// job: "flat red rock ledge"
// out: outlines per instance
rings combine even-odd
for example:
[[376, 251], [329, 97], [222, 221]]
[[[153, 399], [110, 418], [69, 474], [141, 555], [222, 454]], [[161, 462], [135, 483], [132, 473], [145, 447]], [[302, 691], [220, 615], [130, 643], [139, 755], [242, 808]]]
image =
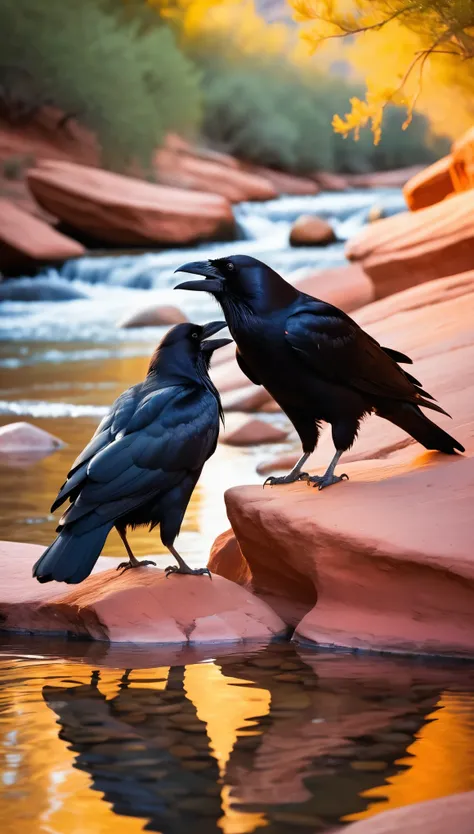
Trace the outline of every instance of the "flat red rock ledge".
[[474, 805], [474, 790], [466, 793], [453, 795], [410, 805], [381, 813], [367, 819], [362, 820], [342, 829], [347, 834], [446, 834], [450, 832], [457, 834], [472, 834], [474, 827], [473, 823]]
[[[245, 589], [221, 576], [213, 576], [212, 581], [206, 576], [170, 576], [167, 580], [163, 571], [152, 567], [118, 574], [115, 569], [117, 561], [101, 557], [95, 572], [80, 585], [71, 586], [55, 583], [41, 585], [31, 578], [31, 567], [44, 549], [38, 546], [3, 541], [0, 545], [0, 566], [2, 578], [0, 597], [0, 623], [3, 630], [66, 634], [113, 642], [169, 644], [197, 644], [269, 639], [286, 631], [285, 624], [272, 609]], [[102, 570], [111, 564], [115, 565], [112, 569]]]

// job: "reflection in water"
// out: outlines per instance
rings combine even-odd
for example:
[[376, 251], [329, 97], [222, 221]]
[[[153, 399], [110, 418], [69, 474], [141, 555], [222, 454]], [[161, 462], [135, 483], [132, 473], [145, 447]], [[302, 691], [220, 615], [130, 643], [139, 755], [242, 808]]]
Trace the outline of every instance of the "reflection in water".
[[52, 834], [104, 834], [116, 827], [125, 834], [147, 830], [173, 834], [200, 833], [249, 834], [263, 827], [271, 834], [313, 834], [399, 805], [473, 789], [474, 741], [474, 669], [469, 664], [443, 664], [315, 652], [277, 643], [263, 650], [229, 650], [203, 663], [192, 652], [138, 651], [136, 669], [127, 671], [135, 650], [90, 649], [94, 657], [80, 661], [81, 646], [63, 643], [65, 655], [48, 658], [34, 657], [30, 652], [43, 651], [41, 641], [23, 639], [23, 648], [0, 662], [0, 747], [2, 751], [0, 809], [4, 834]]

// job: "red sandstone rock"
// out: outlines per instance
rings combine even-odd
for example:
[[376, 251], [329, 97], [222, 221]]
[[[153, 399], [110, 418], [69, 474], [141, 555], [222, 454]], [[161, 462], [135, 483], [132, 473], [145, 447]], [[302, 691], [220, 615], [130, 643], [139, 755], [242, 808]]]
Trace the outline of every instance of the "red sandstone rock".
[[423, 166], [417, 165], [386, 171], [374, 172], [362, 174], [345, 174], [344, 176], [350, 187], [357, 188], [402, 188], [411, 177], [423, 170]]
[[155, 167], [159, 180], [166, 185], [212, 193], [221, 195], [231, 202], [238, 202], [248, 200], [268, 200], [276, 197], [279, 193], [270, 180], [258, 174], [225, 164], [218, 158], [203, 158], [195, 155], [192, 151], [187, 153], [179, 152], [178, 154], [166, 147], [159, 150], [155, 155]]
[[260, 176], [269, 181], [278, 193], [282, 195], [312, 195], [316, 194], [321, 190], [314, 179], [290, 174], [261, 166], [251, 165], [241, 165], [244, 169]]
[[292, 227], [290, 234], [290, 244], [293, 246], [319, 246], [326, 245], [335, 241], [336, 236], [331, 226], [324, 220], [318, 217], [310, 215], [301, 215], [295, 222]]
[[471, 128], [458, 140], [453, 144], [452, 151], [452, 161], [450, 173], [453, 184], [456, 191], [463, 191], [474, 187], [474, 128]]
[[248, 446], [271, 443], [279, 443], [284, 441], [288, 437], [288, 432], [281, 430], [267, 422], [257, 419], [252, 419], [245, 422], [237, 428], [220, 436], [220, 442], [233, 446]]
[[403, 192], [408, 208], [413, 211], [424, 208], [439, 202], [449, 195], [453, 193], [454, 189], [450, 171], [452, 163], [452, 158], [449, 154], [421, 171], [409, 180], [403, 188]]
[[83, 255], [85, 250], [82, 245], [58, 232], [45, 222], [15, 206], [10, 200], [0, 199], [0, 270], [11, 271], [27, 270], [39, 264], [62, 261]]
[[[397, 427], [374, 416], [365, 421], [353, 449], [346, 453], [337, 471], [349, 474], [350, 481], [320, 492], [302, 484], [274, 488], [244, 487], [229, 490], [226, 495], [228, 514], [243, 555], [251, 569], [253, 589], [275, 608], [286, 621], [297, 625], [297, 635], [321, 644], [383, 650], [474, 655], [474, 560], [472, 556], [474, 517], [470, 511], [474, 490], [474, 426], [474, 272], [422, 285], [368, 306], [354, 315], [381, 343], [405, 351], [415, 359], [413, 372], [455, 418], [429, 415], [467, 447], [467, 456], [450, 457], [426, 451]], [[334, 452], [329, 429], [325, 430], [306, 468], [321, 475]]]
[[320, 171], [313, 174], [312, 177], [316, 182], [322, 191], [344, 191], [348, 189], [349, 185], [348, 181], [345, 175], [343, 175]]
[[347, 312], [357, 309], [371, 302], [374, 298], [374, 287], [372, 282], [359, 264], [349, 264], [341, 267], [322, 269], [304, 268], [297, 270], [288, 276], [288, 280], [300, 291], [329, 302]]
[[41, 205], [71, 227], [79, 229], [99, 240], [122, 245], [191, 243], [203, 239], [233, 235], [234, 221], [230, 203], [216, 194], [207, 194], [160, 186], [129, 177], [65, 162], [43, 162], [41, 167], [28, 171], [28, 183], [35, 197]]
[[472, 834], [473, 828], [474, 804], [474, 790], [466, 793], [456, 794], [424, 802], [420, 802], [380, 813], [375, 816], [357, 822], [342, 829], [349, 834], [446, 834], [451, 831], [457, 834]]
[[249, 383], [249, 379], [240, 368], [235, 358], [235, 348], [234, 346], [233, 357], [227, 361], [211, 369], [211, 378], [221, 394], [230, 391], [234, 391], [239, 388], [248, 387]]
[[241, 585], [246, 585], [250, 583], [251, 573], [248, 564], [243, 558], [232, 528], [219, 535], [216, 539], [211, 548], [208, 566], [212, 573], [215, 573]]
[[0, 613], [3, 629], [66, 633], [114, 642], [151, 643], [213, 643], [254, 639], [268, 639], [285, 631], [285, 625], [272, 610], [243, 588], [221, 577], [180, 576], [172, 575], [167, 580], [163, 571], [153, 568], [117, 573], [115, 568], [103, 571], [104, 565], [116, 564], [112, 559], [100, 558], [97, 570], [81, 584], [72, 588], [54, 583], [41, 585], [31, 578], [31, 567], [43, 549], [36, 546], [2, 542], [0, 546], [0, 564], [2, 576], [2, 591], [0, 597]]
[[0, 455], [11, 466], [27, 466], [48, 455], [65, 445], [60, 439], [34, 425], [24, 422], [15, 422], [0, 427]]
[[403, 213], [377, 222], [367, 227], [350, 241], [346, 247], [346, 254], [350, 261], [360, 262], [364, 270], [374, 283], [376, 297], [380, 298], [411, 286], [438, 278], [461, 273], [474, 267], [474, 191], [469, 191], [413, 213]]
[[172, 306], [161, 305], [142, 308], [124, 317], [116, 326], [123, 328], [150, 327], [174, 325], [180, 323], [189, 322], [186, 316], [179, 308]]
[[221, 399], [224, 411], [229, 412], [239, 412], [250, 413], [264, 410], [268, 406], [276, 406], [275, 411], [279, 410], [278, 406], [263, 386], [256, 386], [250, 383], [246, 386], [224, 393]]

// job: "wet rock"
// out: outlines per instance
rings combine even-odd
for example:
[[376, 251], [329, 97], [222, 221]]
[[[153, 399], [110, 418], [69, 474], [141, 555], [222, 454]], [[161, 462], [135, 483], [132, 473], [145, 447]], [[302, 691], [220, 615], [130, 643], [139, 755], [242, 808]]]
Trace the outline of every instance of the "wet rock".
[[33, 269], [39, 265], [56, 262], [62, 262], [70, 258], [78, 257], [84, 254], [85, 250], [82, 245], [58, 232], [47, 223], [23, 210], [7, 199], [0, 199], [0, 270], [6, 273], [16, 273]]
[[213, 238], [232, 238], [234, 234], [234, 219], [230, 203], [222, 196], [156, 185], [130, 177], [71, 163], [47, 161], [28, 172], [28, 185], [39, 204], [69, 226], [89, 235], [96, 240], [121, 246], [153, 244], [185, 244]]
[[15, 465], [22, 466], [35, 462], [66, 445], [63, 441], [40, 428], [26, 422], [15, 422], [0, 427], [0, 457], [4, 460], [11, 461]]
[[[99, 559], [99, 570], [72, 589], [53, 583], [41, 585], [31, 578], [31, 566], [45, 548], [4, 542], [0, 545], [0, 570], [2, 574], [2, 591], [0, 595], [0, 615], [3, 629], [50, 633], [65, 633], [113, 642], [144, 643], [214, 643], [252, 639], [267, 640], [286, 631], [284, 624], [268, 606], [241, 587], [221, 577], [184, 576], [172, 575], [167, 580], [163, 571], [149, 568], [118, 574], [115, 569], [103, 570], [112, 560], [105, 558]], [[194, 732], [187, 716], [171, 715], [165, 712], [169, 720], [181, 718], [186, 725], [186, 732]]]
[[[276, 609], [285, 621], [297, 624], [296, 636], [319, 644], [409, 652], [474, 655], [474, 564], [472, 558], [474, 519], [470, 510], [474, 484], [474, 271], [419, 286], [367, 306], [354, 316], [380, 343], [404, 351], [415, 359], [413, 372], [453, 416], [453, 420], [436, 414], [435, 421], [466, 445], [467, 455], [453, 457], [426, 451], [400, 429], [374, 416], [364, 422], [355, 445], [344, 457], [343, 469], [351, 480], [320, 493], [302, 484], [266, 489], [259, 487], [237, 487], [226, 492], [227, 510], [243, 560], [251, 572], [253, 589]], [[333, 453], [330, 429], [324, 429], [317, 450], [308, 462], [308, 470], [321, 475]], [[245, 564], [238, 564], [235, 544], [234, 576], [247, 575]], [[218, 562], [217, 547], [212, 558]]]
[[381, 298], [414, 285], [463, 272], [474, 268], [474, 190], [461, 194], [457, 194], [439, 203], [412, 213], [406, 212], [387, 218], [365, 228], [346, 245], [346, 255], [350, 261], [359, 263], [374, 283], [376, 297]]
[[454, 189], [451, 173], [452, 158], [449, 154], [421, 171], [413, 177], [408, 180], [403, 189], [403, 193], [408, 207], [412, 212], [432, 205], [441, 201], [453, 193]]
[[472, 834], [473, 827], [472, 822], [474, 811], [474, 791], [413, 804], [392, 810], [383, 812], [371, 817], [352, 824], [343, 829], [349, 834], [403, 834], [445, 834], [450, 831], [460, 834]]
[[231, 529], [219, 535], [213, 544], [211, 549], [208, 566], [212, 573], [216, 573], [235, 582], [244, 585], [251, 580], [251, 574], [250, 569], [246, 561], [243, 557], [233, 532]]
[[346, 312], [352, 311], [370, 303], [375, 297], [374, 285], [359, 264], [349, 264], [344, 266], [326, 269], [301, 268], [288, 275], [288, 280], [300, 291], [321, 299], [337, 306]]
[[49, 278], [42, 278], [38, 276], [34, 278], [17, 278], [0, 282], [0, 301], [17, 301], [21, 302], [52, 301], [62, 301], [73, 300], [87, 297], [86, 293], [80, 290], [70, 282], [64, 280]]
[[301, 215], [293, 224], [290, 234], [290, 245], [295, 246], [324, 246], [336, 241], [336, 236], [334, 231], [330, 225], [324, 219], [310, 215]]
[[118, 322], [117, 326], [121, 328], [154, 327], [159, 326], [165, 326], [188, 322], [188, 317], [178, 308], [173, 306], [160, 305], [156, 306], [150, 306], [142, 308], [126, 316]]
[[270, 443], [281, 443], [287, 438], [288, 432], [280, 429], [267, 422], [257, 419], [250, 419], [235, 429], [221, 435], [220, 440], [223, 444], [233, 446], [248, 446], [265, 444]]

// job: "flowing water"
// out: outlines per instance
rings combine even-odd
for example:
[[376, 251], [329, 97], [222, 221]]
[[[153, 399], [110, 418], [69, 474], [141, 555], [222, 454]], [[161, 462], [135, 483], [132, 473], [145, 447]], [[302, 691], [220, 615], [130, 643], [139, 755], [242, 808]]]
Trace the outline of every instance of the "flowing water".
[[[114, 829], [126, 834], [147, 830], [171, 834], [251, 833], [264, 826], [273, 834], [313, 833], [393, 807], [474, 788], [474, 669], [467, 664], [445, 664], [321, 653], [284, 644], [243, 649], [220, 647], [212, 651], [126, 647], [4, 635], [0, 643], [0, 814], [3, 834], [107, 834]], [[153, 253], [83, 258], [41, 275], [41, 287], [77, 296], [69, 301], [6, 301], [0, 305], [0, 425], [23, 418], [58, 436], [67, 445], [47, 458], [0, 457], [0, 538], [46, 544], [52, 540], [56, 522], [48, 510], [66, 471], [117, 394], [144, 376], [148, 357], [164, 331], [159, 328], [118, 330], [116, 321], [133, 309], [150, 304], [177, 304], [198, 323], [220, 316], [212, 299], [193, 293], [173, 293], [174, 271], [182, 262], [239, 251], [255, 255], [286, 274], [299, 268], [342, 264], [343, 243], [321, 249], [288, 247], [289, 224], [301, 213], [316, 213], [331, 220], [341, 241], [365, 224], [370, 206], [380, 204], [388, 214], [404, 207], [400, 192], [385, 191], [283, 198], [266, 204], [242, 204], [235, 209], [242, 240]], [[191, 565], [204, 566], [213, 538], [228, 526], [223, 499], [225, 488], [240, 483], [257, 483], [256, 462], [276, 452], [275, 448], [242, 450], [221, 446], [204, 471], [187, 513], [177, 545]], [[157, 534], [138, 529], [130, 537], [137, 556], [153, 555], [161, 567], [169, 562]], [[111, 533], [103, 554], [123, 555], [119, 538]], [[34, 287], [35, 278], [24, 280], [24, 286]]]

